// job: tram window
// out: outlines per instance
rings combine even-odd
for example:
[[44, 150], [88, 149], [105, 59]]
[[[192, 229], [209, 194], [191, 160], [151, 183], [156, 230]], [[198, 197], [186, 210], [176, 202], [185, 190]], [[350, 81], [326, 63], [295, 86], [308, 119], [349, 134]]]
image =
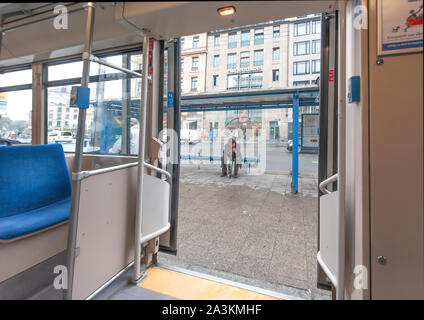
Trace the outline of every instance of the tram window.
[[[139, 105], [141, 82], [140, 78], [131, 78], [116, 70], [94, 63], [90, 63], [90, 77], [99, 75], [99, 77], [90, 78], [90, 106], [87, 110], [86, 117], [84, 143], [84, 152], [106, 154], [137, 154], [138, 131], [139, 111]], [[73, 82], [82, 76], [82, 70], [79, 66], [80, 61], [49, 66], [49, 81], [55, 81], [47, 90], [47, 113], [52, 115], [48, 124], [48, 143], [61, 143], [66, 152], [75, 152], [76, 132], [78, 124], [78, 115], [75, 108], [69, 108], [69, 97], [72, 86], [80, 83], [69, 85], [69, 82]], [[109, 62], [141, 73], [142, 54], [128, 53], [109, 56], [105, 59]], [[62, 139], [57, 140], [54, 135], [50, 136], [50, 132], [71, 132], [71, 135], [59, 135]], [[58, 75], [51, 71], [62, 70], [62, 74]], [[109, 74], [104, 78], [100, 76], [104, 74]], [[128, 138], [122, 139], [123, 134]]]
[[5, 87], [18, 85], [31, 84], [32, 82], [32, 70], [30, 69], [26, 69], [24, 70], [17, 71], [11, 72], [6, 72], [2, 74], [0, 74], [0, 87]]
[[[74, 61], [76, 62], [71, 62], [59, 64], [51, 65], [48, 66], [48, 81], [54, 81], [67, 79], [78, 78], [82, 77], [83, 61]], [[90, 76], [95, 76], [101, 74], [106, 74], [117, 73], [117, 70], [97, 64], [92, 62], [90, 65]], [[116, 65], [123, 66], [122, 55], [118, 55], [114, 56], [111, 56], [103, 58], [108, 62], [112, 63]]]
[[32, 127], [32, 89], [28, 90], [24, 90], [4, 92], [0, 92], [0, 138], [15, 140], [21, 143], [32, 143], [32, 135], [31, 131]]

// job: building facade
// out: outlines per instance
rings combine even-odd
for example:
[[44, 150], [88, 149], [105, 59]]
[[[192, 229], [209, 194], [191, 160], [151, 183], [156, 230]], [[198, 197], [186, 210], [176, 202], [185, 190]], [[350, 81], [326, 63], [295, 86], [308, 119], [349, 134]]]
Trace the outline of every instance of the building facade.
[[[236, 28], [215, 31], [183, 38], [184, 46], [182, 50], [182, 94], [187, 95], [199, 93], [220, 93], [238, 91], [284, 89], [316, 85], [316, 80], [319, 76], [320, 68], [320, 14], [279, 20]], [[247, 116], [256, 129], [262, 130], [262, 134], [266, 134], [267, 141], [274, 142], [287, 141], [291, 136], [290, 132], [292, 115], [292, 109], [273, 109], [267, 110], [213, 111], [183, 114], [181, 128], [187, 128], [186, 121], [204, 137], [214, 128], [222, 132], [226, 129], [234, 127], [235, 119]], [[307, 112], [317, 112], [318, 108], [314, 107], [301, 108], [300, 113]], [[197, 36], [198, 40], [198, 47], [194, 48], [194, 40]], [[193, 69], [193, 61], [194, 57], [197, 68]], [[239, 126], [244, 124], [240, 121], [236, 121]]]

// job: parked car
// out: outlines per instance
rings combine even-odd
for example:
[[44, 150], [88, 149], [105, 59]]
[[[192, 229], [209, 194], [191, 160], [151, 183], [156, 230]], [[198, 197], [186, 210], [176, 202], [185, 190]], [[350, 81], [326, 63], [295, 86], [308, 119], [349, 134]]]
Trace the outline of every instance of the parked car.
[[[294, 151], [293, 150], [293, 140], [288, 140], [287, 146], [287, 150], [290, 152]], [[301, 147], [300, 142], [299, 140], [298, 148], [298, 152], [301, 152]]]

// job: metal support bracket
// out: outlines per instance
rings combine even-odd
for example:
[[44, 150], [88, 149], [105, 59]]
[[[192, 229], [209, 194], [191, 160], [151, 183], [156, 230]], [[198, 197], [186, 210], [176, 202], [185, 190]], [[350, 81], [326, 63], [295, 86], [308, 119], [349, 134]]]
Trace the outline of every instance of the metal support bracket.
[[90, 177], [90, 173], [87, 171], [82, 171], [80, 172], [72, 172], [72, 179], [73, 181], [77, 181], [82, 180], [88, 177], [89, 175]]

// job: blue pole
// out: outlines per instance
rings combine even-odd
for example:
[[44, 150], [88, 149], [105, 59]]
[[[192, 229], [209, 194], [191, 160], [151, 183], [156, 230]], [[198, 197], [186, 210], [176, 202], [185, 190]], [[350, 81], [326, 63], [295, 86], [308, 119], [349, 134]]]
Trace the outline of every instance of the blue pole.
[[292, 115], [293, 121], [293, 136], [292, 159], [292, 193], [298, 193], [298, 165], [299, 161], [298, 157], [299, 125], [299, 94], [297, 91], [293, 96], [293, 117]]

